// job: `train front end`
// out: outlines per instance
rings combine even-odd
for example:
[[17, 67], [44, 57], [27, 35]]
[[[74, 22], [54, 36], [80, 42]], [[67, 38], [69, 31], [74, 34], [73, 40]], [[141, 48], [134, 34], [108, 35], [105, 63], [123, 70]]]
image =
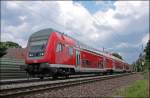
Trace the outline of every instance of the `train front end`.
[[51, 29], [43, 29], [45, 30], [41, 30], [32, 34], [28, 42], [26, 56], [26, 60], [25, 60], [27, 65], [25, 69], [30, 76], [32, 77], [36, 77], [43, 78], [44, 75], [49, 75], [46, 73], [49, 73], [48, 67], [49, 63], [48, 63], [50, 58], [50, 54], [49, 56], [48, 51], [50, 51], [50, 49], [48, 49], [48, 47], [50, 39], [51, 33], [54, 31]]

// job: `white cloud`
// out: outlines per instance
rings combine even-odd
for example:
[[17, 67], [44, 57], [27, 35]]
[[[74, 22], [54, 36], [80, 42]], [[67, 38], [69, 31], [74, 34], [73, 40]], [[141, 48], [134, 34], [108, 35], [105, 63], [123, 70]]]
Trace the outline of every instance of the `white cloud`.
[[125, 43], [121, 43], [116, 46], [118, 48], [128, 48], [129, 46], [129, 44]]
[[96, 13], [95, 12], [95, 17], [97, 17], [97, 21], [99, 21], [98, 24], [101, 25], [105, 26], [112, 27], [115, 29], [115, 27], [119, 25], [119, 21], [118, 20], [114, 18], [115, 11], [113, 9], [109, 9], [109, 10], [105, 12], [99, 11]]
[[119, 1], [114, 4], [116, 6], [116, 10], [115, 10], [117, 14], [123, 15], [124, 16], [128, 16], [137, 17], [137, 15], [141, 15], [145, 13], [146, 11], [146, 14], [148, 10], [144, 10], [147, 9], [148, 9], [149, 4], [148, 1], [125, 1], [121, 2], [123, 1]]
[[13, 3], [10, 1], [8, 1], [6, 6], [8, 7], [6, 8], [15, 9], [16, 9], [20, 7], [18, 4], [20, 1], [14, 1]]
[[8, 28], [5, 28], [5, 31], [9, 33], [15, 37], [17, 37], [15, 38], [22, 36], [20, 37], [24, 37], [24, 36], [28, 30], [29, 26], [28, 28], [28, 23], [25, 23], [25, 22], [17, 26], [13, 26], [11, 25], [6, 27]]
[[[114, 5], [116, 6], [116, 10], [110, 9], [109, 10], [105, 12], [99, 11], [93, 15], [85, 8], [80, 4], [78, 3], [73, 3], [73, 1], [66, 1], [48, 2], [44, 2], [40, 1], [36, 2], [20, 2], [16, 1], [17, 2], [12, 2], [8, 1], [7, 4], [7, 6], [14, 7], [19, 9], [19, 6], [26, 7], [22, 10], [24, 11], [26, 10], [30, 12], [30, 15], [34, 15], [33, 16], [35, 20], [32, 21], [39, 21], [38, 25], [44, 25], [40, 22], [44, 19], [47, 18], [46, 20], [50, 22], [51, 20], [55, 20], [56, 24], [54, 23], [51, 24], [56, 25], [58, 24], [58, 27], [55, 28], [65, 28], [65, 32], [66, 31], [76, 32], [75, 31], [77, 32], [73, 34], [79, 33], [84, 37], [86, 37], [92, 40], [96, 39], [100, 37], [101, 37], [100, 40], [104, 40], [103, 41], [113, 34], [111, 33], [117, 33], [117, 31], [126, 28], [127, 23], [120, 19], [113, 17], [118, 13], [122, 15], [134, 14], [136, 12], [143, 7], [140, 6], [141, 2], [137, 2], [123, 1], [125, 2], [117, 1]], [[51, 19], [48, 15], [57, 13], [58, 12], [59, 12], [57, 17], [57, 15]], [[22, 20], [24, 20], [28, 17], [26, 16], [20, 16], [18, 17]], [[101, 27], [110, 28], [108, 29], [101, 29]], [[41, 15], [43, 14], [41, 13], [51, 13], [49, 14]], [[45, 26], [45, 24], [48, 25], [48, 23], [44, 23]], [[96, 24], [96, 26], [94, 25], [92, 24]], [[130, 9], [133, 8], [134, 10]], [[57, 5], [56, 6], [56, 7], [53, 6]], [[32, 23], [32, 24], [36, 25], [33, 23]], [[15, 32], [17, 31], [15, 30], [14, 30]], [[50, 9], [53, 8], [52, 10]]]
[[[147, 19], [147, 17], [149, 13], [148, 6], [149, 6], [148, 1], [132, 1], [134, 2], [128, 1], [116, 1], [116, 3], [114, 3], [115, 9], [108, 8], [108, 10], [106, 11], [102, 11], [100, 10], [93, 14], [92, 14], [81, 4], [77, 2], [69, 1], [35, 1], [37, 2], [31, 1], [6, 1], [6, 7], [1, 9], [4, 10], [9, 9], [11, 10], [7, 11], [6, 15], [11, 11], [17, 11], [21, 12], [15, 16], [18, 17], [18, 18], [20, 22], [17, 26], [10, 23], [11, 24], [5, 24], [11, 22], [8, 20], [4, 18], [6, 17], [2, 17], [2, 40], [4, 41], [8, 40], [17, 42], [21, 44], [24, 48], [30, 35], [34, 32], [40, 29], [51, 27], [59, 31], [64, 32], [73, 37], [74, 37], [82, 42], [87, 43], [91, 46], [93, 46], [97, 48], [101, 48], [101, 45], [109, 44], [110, 48], [116, 47], [118, 48], [127, 47], [125, 48], [136, 47], [134, 45], [126, 43], [125, 42], [120, 40], [112, 46], [110, 40], [115, 38], [114, 37], [114, 36], [123, 35], [122, 37], [126, 34], [132, 34], [138, 31], [140, 32], [144, 31], [147, 26], [148, 25], [144, 23], [148, 23], [143, 19]], [[147, 36], [142, 39], [142, 43], [145, 43], [147, 39]], [[8, 19], [12, 16], [7, 16]]]
[[20, 16], [19, 19], [21, 19], [23, 21], [28, 17], [24, 16]]
[[141, 43], [142, 44], [145, 46], [147, 43], [149, 39], [149, 33], [148, 33], [142, 38]]
[[[139, 28], [144, 24], [138, 23], [139, 24], [134, 23], [131, 22], [137, 22], [133, 20], [137, 20], [138, 21], [143, 18], [147, 15], [149, 14], [149, 5], [148, 1], [118, 1], [115, 3], [114, 4], [116, 8], [114, 9], [110, 9], [106, 12], [98, 11], [95, 15], [100, 18], [99, 19], [100, 21], [102, 20], [106, 22], [101, 25], [104, 25], [112, 28], [114, 28], [112, 29], [116, 31], [116, 33], [118, 32], [122, 32], [128, 30], [126, 27], [131, 26], [129, 25], [133, 26], [133, 24], [135, 24], [137, 30]], [[136, 30], [133, 30], [133, 32], [136, 31]], [[123, 34], [129, 33], [127, 32]], [[133, 29], [131, 28], [129, 28], [129, 29]], [[132, 33], [132, 32], [128, 32], [131, 33]], [[147, 20], [147, 17], [146, 18]], [[134, 29], [134, 26], [133, 28]]]
[[115, 46], [117, 47], [114, 48], [121, 48], [119, 49], [123, 48], [122, 49], [134, 48], [138, 48], [142, 46], [143, 45], [145, 47], [149, 39], [149, 33], [145, 34], [145, 35], [138, 44], [138, 41], [136, 45], [135, 43], [133, 44], [125, 42], [122, 42]]
[[123, 49], [127, 48], [125, 49], [130, 48], [134, 48], [139, 47], [140, 44], [134, 44], [123, 42], [119, 43], [117, 46], [116, 44], [116, 48], [125, 48]]
[[5, 30], [4, 34], [2, 31], [2, 33], [1, 37], [2, 41], [11, 41], [19, 43], [21, 46], [26, 47], [27, 43], [27, 39], [26, 41], [25, 37], [28, 36], [28, 30], [29, 32], [28, 28], [29, 28], [27, 23], [23, 23], [17, 26], [13, 26], [11, 25], [9, 26], [6, 27], [8, 28], [4, 27], [3, 26], [3, 30], [4, 32]]

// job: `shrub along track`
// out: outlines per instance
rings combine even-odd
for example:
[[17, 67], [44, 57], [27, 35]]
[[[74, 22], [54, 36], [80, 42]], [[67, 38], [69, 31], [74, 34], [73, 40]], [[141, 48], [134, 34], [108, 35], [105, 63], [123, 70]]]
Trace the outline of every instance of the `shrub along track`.
[[11, 98], [16, 97], [20, 95], [22, 95], [20, 96], [32, 93], [36, 93], [41, 91], [52, 90], [56, 89], [61, 88], [72, 86], [78, 85], [81, 84], [88, 83], [92, 82], [105, 80], [114, 78], [130, 75], [134, 73], [125, 73], [123, 74], [117, 74], [113, 75], [101, 76], [88, 77], [84, 78], [70, 79], [55, 81], [54, 81], [47, 83], [35, 85], [33, 85], [18, 87], [16, 86], [15, 88], [3, 89], [1, 89], [0, 97], [9, 97]]

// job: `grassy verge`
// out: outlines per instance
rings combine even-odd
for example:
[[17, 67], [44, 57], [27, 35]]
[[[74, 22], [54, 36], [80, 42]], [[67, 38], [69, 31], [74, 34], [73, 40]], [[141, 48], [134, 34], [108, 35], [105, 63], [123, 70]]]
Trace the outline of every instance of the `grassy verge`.
[[149, 80], [139, 80], [137, 81], [132, 85], [126, 88], [119, 89], [121, 90], [116, 93], [116, 94], [120, 96], [132, 98], [134, 97], [137, 98], [145, 98], [143, 97], [149, 98]]

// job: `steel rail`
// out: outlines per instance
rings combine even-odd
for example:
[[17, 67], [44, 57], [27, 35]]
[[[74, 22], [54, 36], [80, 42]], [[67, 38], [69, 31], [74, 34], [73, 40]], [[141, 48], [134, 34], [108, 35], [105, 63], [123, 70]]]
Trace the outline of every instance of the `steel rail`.
[[[50, 81], [54, 81], [55, 80], [51, 78], [53, 77], [49, 77], [44, 79], [35, 78], [31, 78], [27, 79], [29, 78], [23, 79], [16, 79], [12, 80], [14, 79], [10, 80], [2, 80], [0, 81], [0, 85], [8, 85], [13, 84], [24, 83], [37, 82], [48, 81], [52, 80]], [[72, 75], [67, 78], [66, 79], [80, 78], [88, 77], [99, 76], [95, 74], [96, 75], [92, 74], [93, 75], [89, 74], [85, 74], [83, 75]], [[66, 78], [61, 77], [61, 78], [56, 79], [58, 80], [58, 81]]]

